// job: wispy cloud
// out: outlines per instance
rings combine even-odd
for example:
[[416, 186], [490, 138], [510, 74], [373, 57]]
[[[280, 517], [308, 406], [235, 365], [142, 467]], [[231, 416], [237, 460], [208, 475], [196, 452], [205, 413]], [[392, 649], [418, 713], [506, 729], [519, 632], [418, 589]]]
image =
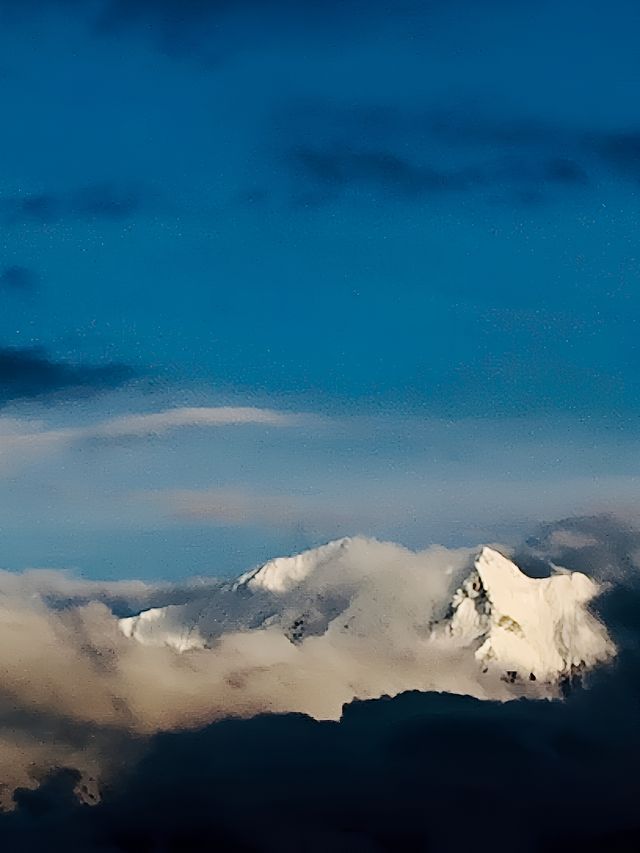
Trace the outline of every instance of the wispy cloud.
[[267, 408], [223, 406], [219, 407], [188, 407], [169, 409], [155, 413], [128, 415], [105, 421], [93, 427], [80, 431], [82, 438], [118, 438], [141, 437], [164, 434], [169, 431], [185, 427], [214, 427], [231, 425], [254, 424], [276, 427], [287, 427], [301, 425], [309, 416], [293, 413], [288, 413]]
[[270, 428], [288, 428], [312, 424], [317, 418], [308, 414], [278, 411], [272, 408], [220, 406], [216, 407], [179, 407], [151, 413], [133, 414], [102, 420], [86, 426], [51, 428], [41, 422], [16, 418], [0, 418], [0, 472], [3, 467], [13, 469], [19, 462], [35, 458], [86, 442], [114, 442], [127, 439], [146, 439], [161, 436], [174, 431], [187, 428], [216, 428], [233, 426], [254, 425]]

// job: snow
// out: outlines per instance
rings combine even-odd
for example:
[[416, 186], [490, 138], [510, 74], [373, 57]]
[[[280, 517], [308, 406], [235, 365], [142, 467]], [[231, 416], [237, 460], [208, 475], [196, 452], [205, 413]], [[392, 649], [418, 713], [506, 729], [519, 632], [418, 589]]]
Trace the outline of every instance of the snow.
[[169, 646], [182, 653], [197, 648], [204, 648], [205, 640], [201, 635], [198, 625], [182, 619], [182, 608], [174, 606], [159, 608], [154, 608], [144, 611], [136, 616], [123, 618], [119, 620], [120, 629], [125, 636], [131, 639], [135, 639], [146, 645]]
[[530, 578], [495, 548], [483, 547], [472, 562], [470, 552], [427, 551], [415, 553], [394, 544], [356, 537], [340, 539], [293, 556], [276, 558], [188, 604], [156, 608], [119, 621], [122, 633], [128, 638], [149, 646], [168, 646], [181, 653], [215, 646], [216, 640], [232, 632], [276, 631], [296, 646], [318, 638], [334, 643], [338, 634], [356, 635], [369, 644], [373, 654], [380, 645], [403, 642], [403, 654], [459, 654], [481, 673], [505, 678], [512, 682], [557, 685], [575, 673], [592, 668], [612, 657], [616, 650], [604, 627], [588, 608], [599, 591], [598, 585], [584, 574], [555, 569], [549, 578]]
[[590, 612], [587, 605], [598, 593], [599, 587], [584, 574], [563, 572], [541, 579], [528, 577], [511, 561], [492, 548], [484, 547], [475, 561], [475, 571], [454, 596], [453, 605], [454, 612], [448, 627], [451, 637], [464, 646], [481, 641], [474, 657], [486, 667], [498, 667], [504, 671], [545, 681], [556, 681], [582, 668], [590, 668], [612, 656], [615, 649], [604, 627]]
[[241, 576], [236, 583], [236, 588], [245, 585], [254, 590], [261, 589], [276, 593], [283, 593], [288, 591], [305, 579], [313, 572], [319, 569], [351, 546], [355, 540], [349, 537], [345, 537], [293, 556], [277, 558], [269, 561], [264, 565]]

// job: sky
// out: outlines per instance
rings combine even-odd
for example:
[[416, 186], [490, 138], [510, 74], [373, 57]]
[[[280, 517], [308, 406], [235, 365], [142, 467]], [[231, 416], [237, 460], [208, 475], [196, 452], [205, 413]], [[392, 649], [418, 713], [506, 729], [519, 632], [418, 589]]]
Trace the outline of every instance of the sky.
[[633, 2], [378, 1], [263, 0], [0, 0], [0, 86], [5, 118], [0, 139], [0, 566], [17, 570], [33, 567], [70, 568], [88, 577], [164, 579], [237, 572], [264, 559], [357, 532], [417, 546], [518, 540], [542, 522], [571, 515], [610, 511], [632, 516], [638, 497], [640, 121], [639, 6]]

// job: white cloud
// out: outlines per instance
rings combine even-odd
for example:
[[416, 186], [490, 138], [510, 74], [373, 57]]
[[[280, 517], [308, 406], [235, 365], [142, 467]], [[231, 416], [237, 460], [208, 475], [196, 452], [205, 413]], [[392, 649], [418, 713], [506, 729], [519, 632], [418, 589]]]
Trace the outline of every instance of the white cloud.
[[188, 407], [169, 409], [157, 413], [128, 415], [108, 420], [79, 432], [81, 438], [107, 438], [140, 437], [160, 435], [176, 429], [188, 427], [214, 427], [249, 424], [277, 427], [289, 427], [303, 425], [309, 417], [293, 413], [286, 413], [266, 408], [221, 406], [223, 407]]
[[[118, 731], [143, 736], [164, 730], [198, 727], [221, 717], [248, 716], [266, 711], [298, 711], [320, 718], [338, 718], [344, 702], [416, 689], [470, 694], [482, 698], [510, 699], [525, 690], [546, 695], [542, 683], [510, 686], [495, 671], [484, 672], [471, 647], [432, 634], [433, 623], [442, 618], [460, 580], [468, 575], [475, 549], [431, 548], [416, 552], [395, 544], [357, 538], [290, 558], [275, 560], [264, 570], [264, 578], [286, 580], [278, 584], [257, 582], [255, 572], [244, 577], [247, 585], [240, 594], [212, 580], [199, 591], [197, 584], [159, 589], [137, 583], [97, 584], [50, 572], [16, 575], [0, 571], [0, 777], [10, 787], [27, 784], [35, 762], [42, 768], [67, 764], [93, 776], [108, 774]], [[165, 634], [161, 642], [145, 645], [127, 638], [108, 604], [122, 598], [168, 608], [149, 611], [142, 624]], [[179, 631], [182, 646], [204, 625], [208, 639], [206, 646], [180, 655], [166, 645], [166, 631]], [[43, 734], [50, 720], [66, 722], [49, 741]], [[303, 622], [308, 632], [294, 642], [289, 633]], [[95, 731], [109, 734], [102, 745], [93, 739]]]
[[60, 428], [50, 428], [43, 421], [12, 418], [0, 418], [0, 472], [14, 469], [20, 462], [40, 458], [64, 448], [84, 441], [158, 437], [183, 428], [215, 428], [229, 426], [256, 425], [271, 428], [289, 428], [309, 424], [314, 421], [312, 416], [299, 413], [281, 412], [270, 408], [220, 406], [216, 407], [181, 407], [165, 409], [159, 412], [126, 415], [103, 420], [84, 426], [75, 426]]

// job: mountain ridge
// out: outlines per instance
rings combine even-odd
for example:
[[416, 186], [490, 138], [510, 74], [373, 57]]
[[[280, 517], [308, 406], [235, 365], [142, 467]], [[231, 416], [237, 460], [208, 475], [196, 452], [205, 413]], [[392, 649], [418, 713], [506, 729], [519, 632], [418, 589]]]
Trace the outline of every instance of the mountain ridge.
[[463, 654], [483, 673], [491, 673], [526, 690], [527, 681], [548, 684], [552, 693], [570, 677], [606, 662], [617, 653], [605, 627], [588, 608], [601, 588], [585, 574], [553, 568], [548, 578], [531, 578], [495, 547], [483, 546], [472, 561], [460, 555], [437, 573], [427, 568], [426, 552], [412, 552], [400, 546], [358, 536], [338, 539], [302, 553], [270, 560], [195, 602], [151, 609], [118, 621], [123, 635], [146, 645], [167, 645], [182, 653], [213, 647], [222, 636], [238, 632], [269, 631], [283, 636], [296, 646], [302, 646], [313, 638], [345, 643], [350, 635], [376, 644], [396, 641], [401, 634], [408, 654], [434, 653]]

